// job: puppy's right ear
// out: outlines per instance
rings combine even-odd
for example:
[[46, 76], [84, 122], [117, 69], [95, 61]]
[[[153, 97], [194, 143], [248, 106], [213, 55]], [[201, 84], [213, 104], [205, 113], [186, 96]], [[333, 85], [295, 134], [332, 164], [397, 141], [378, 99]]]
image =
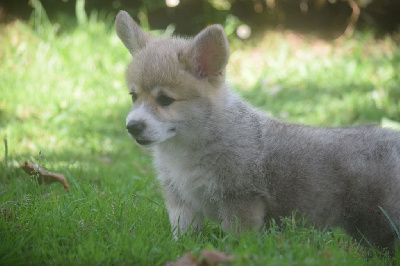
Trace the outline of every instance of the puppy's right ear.
[[133, 55], [139, 50], [145, 47], [146, 43], [150, 40], [151, 36], [140, 28], [132, 18], [126, 11], [119, 11], [116, 18], [115, 23], [115, 28], [118, 36], [127, 48], [132, 55]]

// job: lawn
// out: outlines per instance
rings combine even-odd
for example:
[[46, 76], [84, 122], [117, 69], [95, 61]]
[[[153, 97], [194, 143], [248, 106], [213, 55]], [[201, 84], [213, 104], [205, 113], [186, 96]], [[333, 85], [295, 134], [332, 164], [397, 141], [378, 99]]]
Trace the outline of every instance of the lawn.
[[[114, 32], [111, 21], [98, 18], [83, 22], [73, 28], [64, 28], [64, 24], [37, 23], [35, 27], [18, 21], [0, 27], [0, 138], [5, 141], [0, 143], [0, 265], [161, 265], [176, 260], [189, 252], [201, 260], [200, 251], [205, 249], [219, 251], [235, 255], [233, 265], [386, 265], [400, 262], [400, 254], [390, 257], [382, 252], [362, 247], [339, 229], [318, 230], [303, 225], [304, 218], [283, 217], [283, 224], [274, 221], [261, 232], [247, 232], [239, 236], [222, 233], [219, 223], [207, 222], [203, 232], [193, 232], [173, 241], [160, 187], [156, 180], [150, 151], [135, 144], [126, 133], [125, 118], [130, 108], [130, 98], [124, 83], [124, 70], [131, 57]], [[230, 35], [232, 53], [227, 76], [233, 89], [269, 115], [288, 121], [322, 126], [347, 126], [357, 124], [374, 124], [400, 129], [400, 49], [390, 38], [375, 40], [370, 33], [355, 33], [352, 39], [327, 42], [311, 36], [305, 36], [289, 32], [271, 32], [250, 42], [237, 41]], [[71, 187], [66, 193], [60, 184], [40, 185], [19, 168], [24, 161], [32, 161], [50, 171], [64, 174]]]

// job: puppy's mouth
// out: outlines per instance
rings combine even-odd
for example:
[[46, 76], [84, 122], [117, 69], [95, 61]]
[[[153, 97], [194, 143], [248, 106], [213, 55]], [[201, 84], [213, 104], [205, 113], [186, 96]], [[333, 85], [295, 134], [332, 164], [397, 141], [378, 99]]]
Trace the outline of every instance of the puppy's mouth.
[[[146, 146], [158, 143], [160, 142], [156, 140], [150, 140], [146, 138], [143, 138], [141, 135], [137, 136], [136, 136], [131, 133], [128, 134], [140, 145], [145, 146]], [[172, 128], [168, 130], [168, 133], [172, 134], [173, 136], [176, 131], [176, 128]]]
[[153, 143], [153, 141], [145, 139], [135, 138], [136, 142], [141, 145], [145, 146], [146, 145], [151, 145], [149, 144]]

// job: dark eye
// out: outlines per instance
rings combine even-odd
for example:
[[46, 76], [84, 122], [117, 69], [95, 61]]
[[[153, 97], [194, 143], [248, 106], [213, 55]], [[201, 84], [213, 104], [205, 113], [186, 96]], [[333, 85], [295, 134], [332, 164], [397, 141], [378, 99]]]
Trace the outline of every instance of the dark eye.
[[170, 105], [171, 104], [176, 100], [172, 98], [165, 95], [161, 95], [159, 96], [158, 96], [156, 100], [158, 104], [165, 107]]
[[136, 101], [138, 97], [136, 93], [132, 91], [133, 92], [128, 93], [131, 95], [132, 101], [133, 102], [135, 102]]

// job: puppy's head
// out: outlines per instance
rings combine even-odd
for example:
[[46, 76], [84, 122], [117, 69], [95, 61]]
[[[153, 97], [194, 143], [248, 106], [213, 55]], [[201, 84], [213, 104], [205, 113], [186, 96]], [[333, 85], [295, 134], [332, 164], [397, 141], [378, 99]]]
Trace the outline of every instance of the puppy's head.
[[191, 134], [191, 131], [205, 123], [210, 114], [213, 104], [220, 93], [225, 77], [225, 69], [229, 56], [229, 45], [225, 34], [221, 26], [217, 25], [210, 26], [202, 31], [193, 39], [176, 38], [176, 37], [164, 39], [154, 37], [143, 31], [125, 11], [121, 11], [117, 14], [115, 25], [117, 34], [134, 58], [127, 70], [126, 79], [130, 94], [132, 98], [133, 106], [126, 120], [126, 124], [129, 134], [141, 145], [157, 144], [172, 138], [177, 135]]

